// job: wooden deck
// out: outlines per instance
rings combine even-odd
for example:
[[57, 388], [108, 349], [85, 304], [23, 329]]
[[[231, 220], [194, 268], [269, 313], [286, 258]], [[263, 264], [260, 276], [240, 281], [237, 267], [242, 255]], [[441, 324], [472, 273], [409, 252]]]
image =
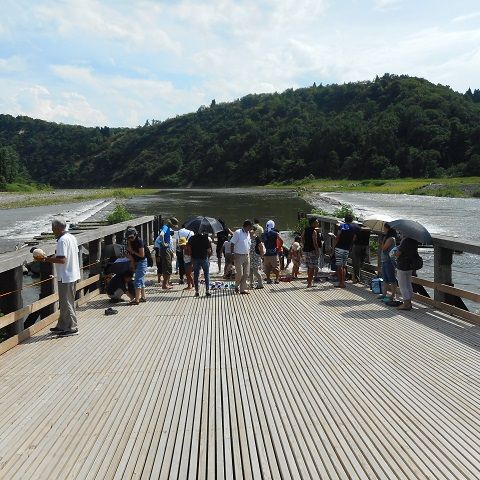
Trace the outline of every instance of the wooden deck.
[[365, 288], [350, 285], [344, 291], [326, 284], [307, 290], [302, 282], [269, 286], [244, 297], [228, 291], [217, 292], [209, 299], [178, 290], [164, 294], [157, 287], [148, 288], [148, 302], [134, 307], [118, 304], [119, 315], [104, 316], [107, 300], [99, 296], [79, 310], [80, 336], [58, 339], [44, 331], [0, 357], [0, 479], [124, 479], [137, 478], [244, 479], [252, 478], [333, 479], [337, 478], [480, 479], [480, 372], [480, 328], [422, 307], [403, 314], [378, 302]]

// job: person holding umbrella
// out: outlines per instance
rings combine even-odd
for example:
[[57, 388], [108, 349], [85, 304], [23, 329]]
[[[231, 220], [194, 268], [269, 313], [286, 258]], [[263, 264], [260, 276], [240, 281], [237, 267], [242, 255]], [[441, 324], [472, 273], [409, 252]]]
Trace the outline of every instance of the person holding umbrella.
[[423, 264], [422, 259], [418, 253], [418, 244], [432, 245], [433, 241], [431, 235], [425, 227], [416, 221], [407, 219], [401, 219], [390, 222], [391, 226], [399, 230], [402, 236], [402, 240], [395, 255], [397, 256], [397, 275], [399, 286], [403, 299], [403, 303], [397, 308], [400, 310], [411, 310], [413, 294], [412, 277], [413, 272], [421, 268]]
[[412, 308], [413, 289], [412, 284], [412, 276], [413, 270], [412, 265], [414, 261], [418, 256], [418, 242], [412, 238], [404, 237], [401, 242], [395, 254], [397, 257], [397, 275], [399, 286], [403, 299], [403, 303], [397, 307], [400, 310], [411, 310]]
[[[383, 291], [380, 299], [386, 302], [393, 301], [395, 300], [396, 285], [397, 281], [395, 274], [395, 267], [389, 253], [396, 247], [396, 242], [397, 232], [392, 228], [388, 222], [385, 222], [383, 228], [383, 241], [381, 247], [381, 266], [383, 281], [382, 287]], [[389, 290], [391, 293], [390, 297], [387, 295]]]

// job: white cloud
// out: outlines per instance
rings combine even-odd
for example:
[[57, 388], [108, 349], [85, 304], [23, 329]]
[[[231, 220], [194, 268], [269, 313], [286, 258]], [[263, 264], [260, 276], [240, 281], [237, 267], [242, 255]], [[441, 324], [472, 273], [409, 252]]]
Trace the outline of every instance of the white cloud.
[[77, 0], [73, 2], [65, 2], [60, 4], [56, 1], [48, 1], [33, 8], [33, 16], [38, 20], [54, 26], [57, 35], [70, 38], [86, 35], [92, 35], [96, 38], [116, 42], [121, 42], [122, 49], [142, 49], [173, 52], [178, 54], [181, 50], [180, 44], [172, 39], [165, 29], [160, 28], [162, 11], [161, 7], [154, 2], [137, 2], [137, 8], [132, 8], [129, 1], [125, 4], [126, 8], [122, 10], [121, 2], [109, 4], [98, 0]]
[[26, 67], [24, 59], [18, 56], [13, 56], [8, 58], [0, 58], [0, 73], [7, 73], [18, 72], [25, 71]]
[[84, 125], [102, 125], [107, 124], [108, 120], [107, 116], [97, 108], [92, 106], [84, 96], [75, 92], [61, 92], [58, 94], [52, 94], [46, 86], [38, 84], [26, 85], [18, 85], [17, 83], [2, 81], [0, 84], [0, 89], [8, 94], [8, 98], [0, 98], [0, 108], [14, 115], [26, 115], [36, 118], [63, 123], [79, 124]]
[[[480, 43], [479, 29], [466, 29], [464, 22], [477, 16], [475, 12], [455, 18], [439, 9], [431, 14], [428, 6], [414, 0], [386, 0], [335, 2], [328, 0], [73, 0], [66, 1], [49, 0], [9, 0], [10, 7], [0, 26], [7, 33], [0, 46], [0, 110], [36, 116], [41, 111], [50, 118], [57, 114], [59, 121], [78, 121], [79, 117], [86, 118], [86, 125], [105, 123], [114, 126], [143, 124], [146, 118], [162, 119], [195, 110], [212, 99], [228, 101], [253, 92], [272, 92], [310, 84], [365, 80], [387, 72], [424, 76], [435, 82], [444, 82], [461, 91], [480, 86], [480, 72], [477, 47]], [[30, 100], [22, 103], [18, 98], [20, 85]], [[5, 90], [6, 78], [15, 81]], [[35, 90], [42, 85], [47, 91]]]
[[375, 8], [378, 10], [388, 10], [393, 8], [397, 8], [399, 5], [403, 0], [375, 0]]
[[479, 11], [455, 17], [452, 21], [453, 22], [459, 23], [460, 22], [464, 22], [472, 19], [477, 18], [480, 16], [480, 11]]

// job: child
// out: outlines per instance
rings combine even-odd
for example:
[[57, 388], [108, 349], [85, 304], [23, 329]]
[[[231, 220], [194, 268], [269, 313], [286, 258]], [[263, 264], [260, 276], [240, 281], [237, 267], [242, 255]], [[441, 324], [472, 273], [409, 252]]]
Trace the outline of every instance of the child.
[[180, 237], [178, 244], [179, 248], [182, 250], [183, 254], [184, 266], [185, 276], [187, 281], [187, 285], [184, 290], [191, 290], [194, 286], [192, 274], [192, 265], [191, 252], [191, 248], [187, 241], [186, 237]]
[[288, 259], [292, 262], [293, 266], [292, 271], [292, 278], [298, 278], [299, 269], [302, 257], [301, 236], [296, 236], [289, 250]]

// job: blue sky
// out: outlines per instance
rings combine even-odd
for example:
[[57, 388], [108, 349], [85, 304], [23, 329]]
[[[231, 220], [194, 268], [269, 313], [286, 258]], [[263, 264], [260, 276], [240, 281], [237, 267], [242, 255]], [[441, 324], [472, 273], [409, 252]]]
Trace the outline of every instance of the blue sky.
[[162, 120], [196, 110], [212, 101], [230, 101], [250, 93], [271, 92], [317, 84], [339, 83], [371, 79], [386, 72], [419, 76], [462, 92], [469, 88], [480, 88], [480, 3], [476, 0], [438, 1], [426, 0], [223, 0], [0, 0], [0, 113], [26, 115], [51, 121], [84, 125], [135, 126], [144, 124], [146, 119]]

